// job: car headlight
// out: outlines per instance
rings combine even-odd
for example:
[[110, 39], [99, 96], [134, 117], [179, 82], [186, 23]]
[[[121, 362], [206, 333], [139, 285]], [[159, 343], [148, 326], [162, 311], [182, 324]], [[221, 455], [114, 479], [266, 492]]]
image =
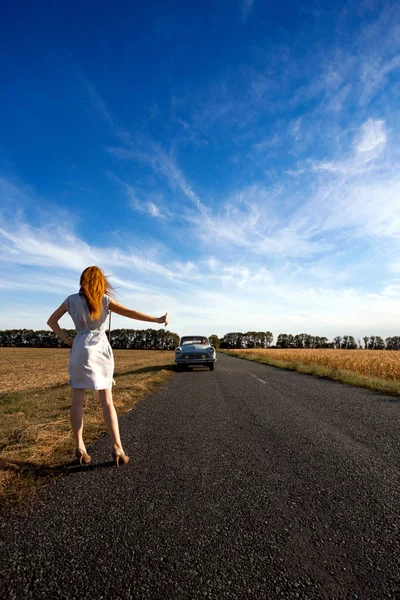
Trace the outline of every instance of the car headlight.
[[208, 350], [209, 354], [213, 355], [215, 351], [216, 350], [212, 347], [211, 346]]
[[178, 346], [175, 350], [175, 353], [178, 354], [182, 352], [181, 348], [179, 347]]

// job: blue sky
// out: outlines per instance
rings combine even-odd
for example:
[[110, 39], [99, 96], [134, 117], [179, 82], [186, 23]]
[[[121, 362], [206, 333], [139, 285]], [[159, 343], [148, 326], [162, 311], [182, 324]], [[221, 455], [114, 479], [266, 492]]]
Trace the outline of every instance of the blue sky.
[[[102, 267], [117, 288], [119, 302], [155, 316], [170, 312], [170, 329], [181, 334], [256, 330], [323, 335], [398, 335], [400, 288], [400, 9], [398, 3], [382, 2], [263, 2], [259, 0], [213, 0], [202, 2], [150, 2], [77, 2], [5, 3], [0, 26], [0, 284], [2, 291], [1, 328], [43, 328], [50, 313], [70, 294], [77, 291], [80, 272], [92, 263]], [[114, 326], [141, 328], [147, 324], [115, 317]], [[64, 317], [61, 325], [70, 326], [69, 317]]]

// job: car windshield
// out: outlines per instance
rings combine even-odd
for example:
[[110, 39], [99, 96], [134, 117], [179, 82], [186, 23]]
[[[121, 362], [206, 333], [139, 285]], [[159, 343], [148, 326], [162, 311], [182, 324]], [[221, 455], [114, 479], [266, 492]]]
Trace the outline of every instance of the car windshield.
[[181, 345], [183, 346], [185, 345], [200, 344], [202, 345], [209, 344], [208, 339], [204, 337], [185, 337], [181, 339]]

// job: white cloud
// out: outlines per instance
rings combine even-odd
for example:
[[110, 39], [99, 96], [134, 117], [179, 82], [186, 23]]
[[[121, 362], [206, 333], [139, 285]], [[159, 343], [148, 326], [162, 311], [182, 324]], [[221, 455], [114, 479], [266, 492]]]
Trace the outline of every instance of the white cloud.
[[355, 146], [356, 152], [360, 154], [380, 152], [386, 145], [387, 135], [384, 120], [367, 119], [369, 120], [363, 124], [359, 133], [355, 141]]
[[93, 247], [83, 241], [66, 228], [58, 227], [49, 227], [35, 228], [23, 223], [12, 224], [8, 223], [7, 230], [0, 227], [0, 237], [1, 261], [8, 264], [27, 265], [38, 267], [65, 269], [76, 272], [80, 272], [90, 264], [97, 264], [106, 269], [111, 269], [115, 267], [129, 267], [140, 273], [156, 273], [161, 277], [174, 279], [174, 273], [163, 266], [144, 256], [139, 256], [137, 251], [133, 252], [125, 251], [115, 247]]
[[364, 105], [369, 103], [375, 97], [379, 90], [383, 88], [387, 83], [389, 75], [394, 71], [400, 68], [400, 53], [386, 59], [382, 54], [379, 49], [376, 49], [375, 53], [369, 56], [368, 60], [364, 60], [361, 65], [361, 70], [360, 79], [362, 83], [362, 92], [360, 98], [360, 104]]
[[[398, 311], [400, 260], [400, 205], [399, 146], [397, 142], [398, 113], [383, 94], [400, 63], [400, 37], [393, 9], [386, 8], [382, 20], [348, 38], [339, 29], [332, 49], [319, 51], [310, 43], [311, 53], [300, 59], [292, 50], [302, 48], [302, 32], [292, 46], [270, 47], [251, 65], [239, 64], [210, 83], [206, 92], [195, 91], [173, 107], [174, 128], [178, 122], [181, 132], [161, 146], [139, 132], [131, 135], [120, 127], [92, 84], [84, 83], [91, 103], [113, 131], [116, 146], [108, 154], [121, 161], [132, 161], [132, 172], [127, 174], [129, 163], [119, 164], [125, 182], [116, 178], [132, 208], [158, 232], [162, 218], [174, 243], [163, 240], [154, 251], [135, 248], [131, 238], [116, 247], [109, 241], [90, 244], [70, 226], [28, 226], [21, 212], [18, 221], [4, 216], [0, 231], [1, 288], [13, 298], [30, 290], [34, 299], [42, 292], [64, 295], [75, 289], [79, 272], [89, 264], [98, 264], [110, 272], [121, 293], [121, 301], [146, 312], [170, 309], [172, 330], [184, 333], [255, 329], [322, 334], [392, 334]], [[184, 160], [193, 167], [190, 155], [180, 160], [182, 145], [205, 139], [210, 140], [210, 156], [221, 163], [221, 180], [189, 177]], [[18, 205], [33, 204], [34, 192], [0, 178], [0, 192]], [[27, 326], [35, 320], [34, 312], [21, 305], [13, 316], [11, 301], [2, 316], [4, 325]], [[254, 7], [253, 0], [239, 2], [244, 21]], [[365, 279], [357, 272], [362, 266]], [[379, 102], [369, 105], [375, 97]]]
[[348, 236], [350, 231], [356, 236], [367, 236], [369, 240], [377, 236], [390, 238], [398, 236], [400, 232], [400, 177], [398, 173], [396, 158], [396, 148], [388, 148], [387, 157], [383, 151], [387, 145], [387, 134], [385, 121], [368, 119], [360, 128], [355, 136], [352, 154], [329, 161], [311, 161], [309, 170], [305, 165], [296, 172], [297, 175], [310, 175], [310, 169], [319, 176], [314, 183], [314, 193], [308, 202], [301, 206], [292, 224], [298, 229], [295, 224], [301, 222], [300, 231], [312, 231], [314, 235], [318, 233], [323, 236], [330, 231], [336, 231]]
[[[348, 237], [351, 230], [355, 236], [395, 236], [400, 230], [400, 206], [399, 179], [394, 174], [393, 165], [381, 161], [387, 142], [387, 133], [385, 120], [369, 118], [356, 133], [350, 152], [333, 160], [307, 162], [296, 174], [325, 174], [315, 180], [313, 193], [309, 199], [293, 198], [289, 201], [297, 207], [286, 216], [282, 216], [282, 203], [287, 201], [288, 188], [269, 188], [253, 185], [237, 191], [213, 206], [206, 206], [193, 190], [175, 161], [157, 146], [152, 155], [146, 153], [139, 158], [151, 165], [155, 172], [162, 172], [167, 178], [171, 189], [178, 188], [196, 209], [183, 211], [176, 218], [183, 219], [189, 224], [191, 233], [207, 244], [211, 243], [223, 250], [225, 256], [233, 249], [242, 249], [253, 255], [272, 257], [307, 257], [335, 251], [335, 243], [330, 239], [329, 232], [335, 231]], [[293, 133], [297, 136], [302, 123], [299, 119], [293, 123]], [[138, 207], [138, 201], [133, 189], [126, 187]], [[325, 173], [330, 173], [330, 179], [326, 178]]]
[[[108, 148], [108, 151], [113, 155], [122, 160], [137, 160], [146, 164], [155, 172], [164, 176], [166, 179], [172, 192], [180, 191], [186, 199], [190, 201], [205, 218], [207, 218], [207, 209], [196, 192], [192, 188], [191, 184], [187, 180], [181, 170], [180, 170], [172, 156], [168, 155], [159, 145], [148, 139], [135, 143], [127, 137], [126, 141], [130, 148]], [[135, 198], [135, 194], [130, 185], [124, 184], [131, 198]]]
[[68, 231], [58, 226], [40, 230], [23, 223], [19, 223], [13, 228], [0, 228], [0, 260], [5, 262], [46, 267], [57, 266], [75, 271], [82, 269], [82, 265], [92, 264], [96, 258], [95, 254], [91, 248]]
[[171, 190], [179, 189], [183, 194], [198, 210], [204, 217], [207, 217], [207, 210], [200, 198], [193, 189], [177, 165], [173, 158], [166, 153], [157, 145], [153, 145], [153, 154], [150, 160], [151, 165], [158, 171], [162, 173], [168, 180]]
[[149, 201], [146, 205], [147, 211], [151, 216], [156, 217], [162, 217], [162, 215], [158, 206], [153, 203], [154, 202]]
[[[149, 199], [144, 200], [141, 198], [139, 198], [138, 192], [130, 185], [124, 182], [117, 178], [114, 178], [122, 185], [126, 195], [129, 201], [129, 205], [136, 211], [144, 213], [156, 218], [163, 218], [167, 216], [157, 204]], [[140, 192], [141, 196], [146, 196], [145, 192]]]
[[[30, 293], [32, 299], [46, 294], [47, 299], [34, 310], [5, 303], [0, 319], [0, 328], [19, 327], [43, 328], [48, 316], [65, 296], [76, 291], [80, 270], [88, 264], [88, 258], [107, 269], [112, 269], [111, 280], [116, 287], [122, 303], [148, 313], [157, 315], [167, 309], [171, 315], [170, 329], [182, 334], [198, 331], [208, 334], [215, 332], [220, 335], [233, 330], [272, 330], [276, 336], [280, 332], [306, 332], [328, 336], [347, 333], [357, 336], [364, 334], [390, 335], [398, 310], [400, 286], [388, 285], [371, 295], [360, 289], [321, 285], [324, 275], [303, 268], [300, 272], [296, 267], [279, 263], [272, 268], [249, 262], [228, 260], [226, 256], [204, 255], [184, 262], [175, 260], [163, 265], [115, 248], [95, 248], [85, 243], [74, 234], [60, 229], [36, 229], [20, 223], [12, 228], [8, 222], [8, 234], [1, 233], [5, 247], [4, 266], [0, 286], [6, 291]], [[146, 327], [141, 322], [129, 323], [116, 316], [113, 320], [113, 327]], [[65, 319], [64, 326], [71, 326]]]
[[263, 152], [272, 148], [276, 147], [280, 142], [280, 138], [278, 134], [275, 134], [270, 138], [263, 139], [252, 145], [252, 148], [258, 152]]
[[305, 332], [315, 335], [326, 335], [331, 338], [335, 335], [349, 334], [358, 338], [364, 335], [395, 335], [392, 324], [397, 321], [398, 305], [400, 297], [399, 289], [389, 297], [385, 290], [375, 294], [367, 294], [362, 290], [347, 288], [312, 287], [304, 282], [279, 281], [279, 275], [262, 274], [256, 279], [257, 273], [249, 270], [233, 268], [225, 271], [227, 276], [223, 281], [221, 289], [210, 287], [197, 287], [195, 303], [191, 293], [180, 293], [173, 318], [179, 325], [179, 333], [183, 335], [196, 331], [221, 334], [231, 331], [271, 330], [276, 337], [279, 333], [298, 333]]

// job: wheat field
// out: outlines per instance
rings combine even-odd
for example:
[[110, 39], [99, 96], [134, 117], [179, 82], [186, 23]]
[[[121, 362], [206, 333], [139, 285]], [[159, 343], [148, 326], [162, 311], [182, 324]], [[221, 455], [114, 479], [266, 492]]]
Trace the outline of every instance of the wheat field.
[[233, 350], [228, 353], [240, 355], [252, 360], [259, 360], [263, 358], [279, 361], [306, 364], [310, 365], [312, 364], [355, 373], [367, 377], [371, 377], [391, 381], [400, 381], [400, 351], [360, 350], [311, 349], [250, 349], [246, 350]]

